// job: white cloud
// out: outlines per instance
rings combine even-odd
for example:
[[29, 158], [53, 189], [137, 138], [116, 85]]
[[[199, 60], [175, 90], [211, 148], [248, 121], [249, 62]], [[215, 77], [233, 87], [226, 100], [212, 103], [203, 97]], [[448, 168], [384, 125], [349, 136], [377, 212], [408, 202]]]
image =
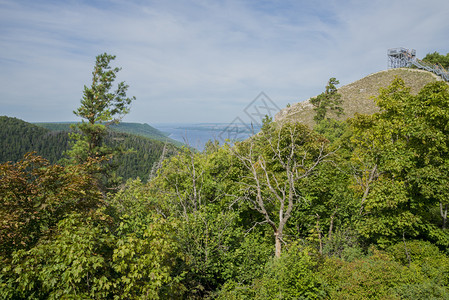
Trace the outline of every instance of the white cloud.
[[83, 84], [89, 83], [95, 55], [106, 52], [117, 55], [116, 65], [123, 67], [118, 80], [125, 80], [130, 86], [129, 94], [138, 96], [126, 121], [150, 122], [226, 122], [241, 114], [242, 110], [260, 91], [264, 91], [282, 107], [288, 102], [304, 100], [321, 92], [329, 77], [336, 77], [344, 84], [385, 68], [387, 64], [386, 48], [402, 46], [415, 48], [421, 56], [432, 51], [449, 52], [445, 44], [449, 31], [449, 3], [445, 1], [348, 1], [234, 1], [123, 1], [24, 1], [2, 0], [0, 4], [0, 78], [2, 85], [0, 96], [2, 113], [23, 118], [28, 121], [61, 121], [75, 118], [71, 112], [79, 105]]

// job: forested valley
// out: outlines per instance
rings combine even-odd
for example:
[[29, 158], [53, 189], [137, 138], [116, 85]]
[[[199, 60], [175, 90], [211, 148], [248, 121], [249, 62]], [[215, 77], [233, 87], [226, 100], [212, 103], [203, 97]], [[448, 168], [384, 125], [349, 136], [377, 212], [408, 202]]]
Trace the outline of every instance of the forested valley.
[[[336, 78], [331, 78], [325, 92], [313, 99], [316, 125], [313, 129], [299, 123], [274, 122], [266, 116], [261, 132], [244, 141], [222, 145], [211, 140], [202, 153], [187, 147], [175, 150], [163, 160], [163, 149], [154, 160], [152, 175], [130, 178], [125, 182], [116, 174], [121, 162], [113, 157], [129, 155], [127, 147], [137, 148], [134, 140], [128, 144], [107, 144], [108, 128], [107, 123], [128, 112], [132, 99], [126, 96], [126, 84], [117, 85], [118, 92], [109, 92], [116, 70], [108, 67], [114, 56], [99, 55], [93, 74], [93, 86], [85, 88], [80, 108], [74, 113], [83, 120], [67, 149], [54, 149], [65, 155], [44, 158], [30, 152], [16, 162], [0, 164], [0, 297], [4, 299], [366, 299], [449, 299], [449, 240], [447, 215], [449, 199], [449, 85], [442, 81], [429, 83], [417, 94], [412, 94], [401, 78], [397, 78], [375, 98], [380, 112], [339, 121], [329, 117], [330, 110], [341, 114]], [[149, 159], [138, 157], [140, 164]]]

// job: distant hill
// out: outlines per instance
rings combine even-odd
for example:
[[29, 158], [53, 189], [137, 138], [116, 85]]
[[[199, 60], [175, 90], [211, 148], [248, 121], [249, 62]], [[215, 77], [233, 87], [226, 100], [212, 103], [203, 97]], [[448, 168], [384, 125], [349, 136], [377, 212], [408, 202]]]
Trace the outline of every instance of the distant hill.
[[0, 163], [8, 161], [16, 161], [22, 159], [24, 154], [28, 152], [35, 151], [40, 155], [46, 158], [52, 162], [55, 162], [61, 158], [62, 152], [68, 149], [69, 138], [66, 132], [51, 131], [47, 129], [36, 126], [19, 119], [5, 116], [0, 116]]
[[[136, 135], [164, 142], [168, 142], [178, 146], [182, 146], [183, 144], [170, 138], [165, 134], [159, 130], [145, 123], [128, 123], [124, 122], [116, 125], [112, 125], [111, 128], [113, 131], [133, 134]], [[77, 122], [58, 122], [44, 123], [40, 122], [38, 123], [34, 123], [35, 125], [54, 131], [71, 131], [70, 126]]]
[[[0, 116], [0, 163], [11, 161], [15, 162], [21, 159], [26, 152], [36, 151], [38, 155], [42, 156], [47, 159], [52, 163], [57, 163], [63, 156], [63, 152], [69, 149], [69, 144], [70, 140], [68, 134], [70, 130], [70, 123], [40, 123], [39, 126], [24, 121], [19, 119], [5, 116]], [[147, 180], [153, 166], [154, 162], [158, 161], [164, 149], [164, 142], [133, 134], [124, 132], [112, 131], [106, 138], [105, 143], [111, 145], [120, 145], [127, 149], [132, 149], [135, 151], [122, 157], [118, 160], [119, 167], [117, 171], [118, 175], [126, 179], [139, 177], [143, 180]], [[171, 155], [177, 151], [175, 145], [167, 144], [167, 156]]]
[[[345, 114], [339, 117], [333, 116], [334, 118], [342, 120], [348, 118], [353, 117], [355, 113], [370, 114], [377, 112], [378, 109], [372, 97], [378, 95], [378, 92], [381, 87], [387, 87], [394, 79], [397, 76], [401, 77], [405, 82], [407, 86], [411, 87], [411, 91], [416, 94], [428, 83], [441, 80], [438, 76], [426, 71], [414, 69], [401, 68], [399, 69], [391, 69], [375, 73], [349, 84], [338, 88], [338, 92], [342, 95], [342, 105]], [[309, 100], [293, 104], [289, 107], [282, 109], [275, 117], [276, 122], [292, 121], [296, 122], [300, 122], [309, 126], [313, 127], [315, 123], [313, 119], [315, 112], [312, 105]], [[323, 92], [325, 85], [323, 83]]]

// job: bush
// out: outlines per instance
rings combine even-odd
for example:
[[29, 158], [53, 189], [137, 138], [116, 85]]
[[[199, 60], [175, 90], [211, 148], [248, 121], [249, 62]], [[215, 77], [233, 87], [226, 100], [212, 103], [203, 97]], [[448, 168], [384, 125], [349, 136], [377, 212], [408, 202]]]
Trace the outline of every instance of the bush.
[[319, 279], [316, 272], [317, 262], [311, 254], [310, 249], [306, 248], [302, 248], [295, 243], [289, 248], [287, 252], [279, 258], [274, 258], [265, 265], [265, 272], [262, 278], [254, 281], [255, 294], [255, 298], [260, 299], [316, 299], [324, 296]]

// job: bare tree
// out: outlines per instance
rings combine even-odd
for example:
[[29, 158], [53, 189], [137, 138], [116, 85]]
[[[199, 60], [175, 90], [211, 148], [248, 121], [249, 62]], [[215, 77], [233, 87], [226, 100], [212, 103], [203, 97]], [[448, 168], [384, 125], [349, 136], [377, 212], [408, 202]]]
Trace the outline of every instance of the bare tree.
[[295, 206], [300, 203], [302, 197], [297, 187], [297, 183], [312, 174], [316, 167], [334, 153], [325, 151], [328, 141], [312, 132], [305, 125], [288, 123], [280, 125], [272, 123], [266, 124], [260, 133], [246, 141], [239, 144], [231, 150], [247, 171], [241, 182], [244, 192], [244, 198], [251, 203], [254, 209], [264, 217], [264, 223], [269, 224], [273, 230], [275, 241], [275, 256], [280, 258], [283, 240], [283, 232]]

